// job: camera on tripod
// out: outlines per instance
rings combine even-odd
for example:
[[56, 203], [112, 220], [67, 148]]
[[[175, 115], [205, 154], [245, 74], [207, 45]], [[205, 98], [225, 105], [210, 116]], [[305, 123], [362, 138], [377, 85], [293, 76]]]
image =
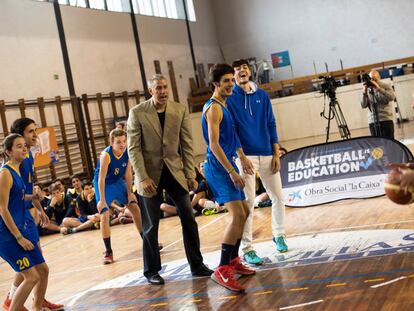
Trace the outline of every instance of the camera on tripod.
[[336, 97], [336, 88], [342, 84], [331, 76], [319, 76], [319, 79], [324, 79], [320, 86], [320, 93], [322, 93], [329, 98], [329, 111], [327, 116], [325, 112], [326, 107], [324, 99], [324, 109], [320, 114], [323, 118], [327, 119], [328, 123], [326, 129], [326, 142], [330, 141], [329, 140], [330, 128], [330, 123], [334, 118], [338, 126], [339, 133], [342, 139], [350, 139], [351, 135], [344, 116], [338, 101]]
[[363, 79], [361, 79], [363, 83], [363, 84], [367, 86], [368, 87], [372, 87], [375, 85], [372, 83], [372, 79], [369, 74], [365, 73], [364, 73], [361, 78]]
[[340, 85], [339, 81], [337, 81], [334, 77], [330, 76], [319, 76], [319, 79], [323, 79], [323, 83], [321, 83], [320, 88], [320, 93], [323, 93], [329, 95], [327, 96], [331, 96], [335, 94], [335, 92], [336, 88]]

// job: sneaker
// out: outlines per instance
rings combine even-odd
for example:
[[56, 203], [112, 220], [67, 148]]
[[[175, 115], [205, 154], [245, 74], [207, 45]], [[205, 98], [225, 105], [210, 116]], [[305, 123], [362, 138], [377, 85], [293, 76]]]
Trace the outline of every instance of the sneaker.
[[62, 304], [55, 304], [45, 299], [44, 300], [42, 304], [42, 308], [47, 309], [45, 310], [56, 311], [64, 310], [64, 305]]
[[234, 276], [234, 272], [231, 266], [227, 265], [223, 265], [216, 268], [213, 274], [211, 275], [211, 279], [218, 284], [232, 291], [237, 292], [244, 292], [245, 288], [240, 285], [235, 279]]
[[209, 208], [205, 208], [202, 210], [202, 214], [205, 216], [209, 216], [215, 214], [217, 214], [217, 209], [215, 207], [211, 207]]
[[104, 265], [113, 263], [114, 259], [113, 261], [113, 254], [112, 252], [108, 253], [110, 252], [105, 252], [104, 258], [103, 259], [103, 263]]
[[[11, 299], [9, 297], [9, 293], [8, 293], [5, 300], [3, 304], [3, 308], [7, 311], [9, 310], [11, 303]], [[23, 306], [24, 307], [20, 310], [23, 311], [28, 311], [28, 309]]]
[[277, 238], [273, 237], [273, 240], [276, 245], [276, 250], [282, 253], [283, 253], [288, 251], [288, 247], [286, 243], [286, 240], [284, 235], [279, 235]]
[[259, 202], [258, 205], [259, 208], [263, 208], [268, 207], [272, 205], [272, 201], [270, 200], [265, 200], [267, 201]]
[[238, 273], [236, 274], [247, 276], [256, 274], [256, 270], [253, 269], [245, 265], [241, 262], [240, 257], [237, 257], [232, 260], [231, 259], [230, 265], [234, 272], [234, 273]]
[[261, 265], [263, 264], [263, 260], [258, 256], [254, 250], [252, 250], [244, 254], [243, 258], [246, 263], [254, 265]]

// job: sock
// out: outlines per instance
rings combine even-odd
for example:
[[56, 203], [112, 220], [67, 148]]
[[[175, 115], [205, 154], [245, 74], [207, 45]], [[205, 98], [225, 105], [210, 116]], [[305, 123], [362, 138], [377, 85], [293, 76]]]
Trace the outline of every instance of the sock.
[[107, 254], [108, 253], [112, 253], [111, 244], [110, 237], [109, 238], [105, 238], [103, 239], [105, 246]]
[[18, 287], [13, 284], [12, 285], [9, 292], [9, 299], [12, 300], [13, 296], [16, 291]]
[[257, 197], [256, 197], [254, 201], [254, 207], [258, 207], [260, 205], [258, 204], [262, 202], [262, 200]]
[[75, 233], [77, 232], [77, 229], [76, 228], [72, 228], [72, 232]]
[[238, 239], [233, 249], [232, 256], [231, 255], [231, 260], [232, 260], [237, 257], [238, 257], [239, 250], [241, 241], [241, 239]]
[[221, 257], [220, 263], [219, 266], [228, 265], [229, 265], [233, 251], [234, 245], [226, 244], [222, 244]]

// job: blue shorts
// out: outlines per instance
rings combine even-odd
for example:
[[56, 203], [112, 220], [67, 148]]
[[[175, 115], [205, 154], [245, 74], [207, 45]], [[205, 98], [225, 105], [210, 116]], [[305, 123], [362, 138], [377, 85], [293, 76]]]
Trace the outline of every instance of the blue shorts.
[[78, 220], [82, 223], [84, 223], [88, 221], [88, 220], [87, 216], [82, 216], [82, 215], [78, 217]]
[[[208, 158], [204, 166], [205, 175], [207, 182], [208, 186], [212, 192], [218, 204], [221, 205], [225, 203], [238, 200], [242, 201], [245, 200], [245, 195], [243, 189], [235, 187], [229, 175], [219, 162], [216, 159]], [[235, 168], [236, 172], [239, 172], [236, 165], [235, 165], [234, 161], [231, 161], [232, 166]]]
[[[128, 204], [128, 200], [127, 187], [126, 183], [124, 179], [119, 179], [119, 180], [113, 183], [106, 183], [105, 186], [105, 196], [106, 202], [109, 206], [113, 201], [117, 201], [119, 204], [124, 205]], [[98, 185], [98, 180], [94, 179], [94, 183], [96, 202], [100, 202], [100, 195]]]
[[21, 272], [29, 269], [37, 265], [41, 264], [45, 262], [44, 258], [38, 245], [38, 241], [35, 241], [35, 239], [29, 238], [24, 234], [23, 235], [24, 237], [32, 242], [34, 246], [34, 249], [30, 251], [25, 251], [17, 242], [14, 238], [4, 241], [0, 241], [0, 257], [4, 259], [16, 272]]

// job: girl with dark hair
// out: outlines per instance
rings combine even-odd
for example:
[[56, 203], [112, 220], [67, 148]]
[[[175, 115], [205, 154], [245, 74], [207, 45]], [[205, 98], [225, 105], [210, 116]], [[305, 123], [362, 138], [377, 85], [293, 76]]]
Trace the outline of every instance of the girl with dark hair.
[[26, 158], [27, 150], [25, 139], [20, 134], [11, 134], [5, 138], [3, 148], [6, 155], [9, 159], [7, 163], [3, 165], [0, 171], [0, 255], [23, 279], [23, 282], [18, 287], [11, 302], [9, 310], [13, 310], [21, 311], [24, 307], [24, 303], [32, 290], [34, 289], [34, 293], [33, 310], [42, 310], [42, 305], [47, 287], [49, 270], [42, 255], [38, 242], [39, 238], [37, 228], [31, 215], [25, 206], [25, 184], [20, 174], [19, 167]]

